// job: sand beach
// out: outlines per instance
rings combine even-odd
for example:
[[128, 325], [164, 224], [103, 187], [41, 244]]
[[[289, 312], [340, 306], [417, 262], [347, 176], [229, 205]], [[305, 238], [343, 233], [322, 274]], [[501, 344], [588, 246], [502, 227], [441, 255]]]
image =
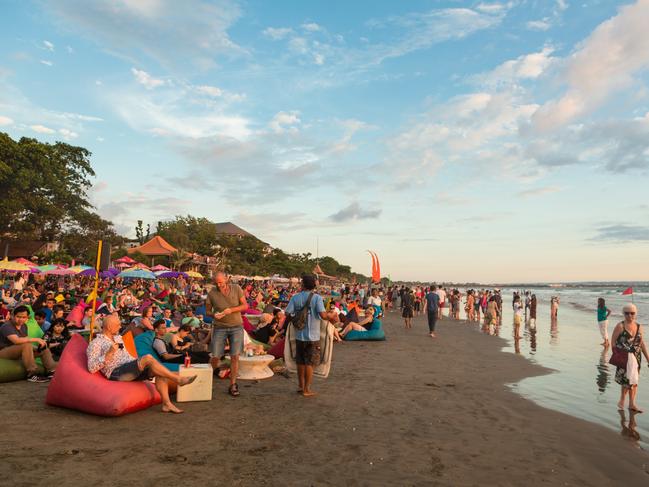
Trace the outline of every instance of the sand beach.
[[548, 371], [520, 356], [501, 352], [505, 340], [480, 333], [475, 324], [445, 319], [438, 324], [439, 339], [428, 338], [423, 317], [415, 318], [413, 330], [404, 330], [396, 312], [384, 319], [388, 341], [345, 343], [336, 346], [331, 376], [314, 384], [319, 395], [311, 400], [295, 395], [295, 380], [279, 376], [258, 383], [242, 382], [240, 398], [227, 397], [225, 381], [216, 381], [212, 402], [185, 403], [186, 414], [179, 416], [161, 414], [157, 407], [120, 418], [101, 418], [44, 405], [47, 384], [5, 383], [0, 400], [5, 419], [0, 446], [4, 453], [0, 468], [0, 484], [10, 486], [70, 485], [338, 485], [647, 485], [649, 481], [649, 455], [610, 429], [538, 406], [514, 393], [505, 385]]

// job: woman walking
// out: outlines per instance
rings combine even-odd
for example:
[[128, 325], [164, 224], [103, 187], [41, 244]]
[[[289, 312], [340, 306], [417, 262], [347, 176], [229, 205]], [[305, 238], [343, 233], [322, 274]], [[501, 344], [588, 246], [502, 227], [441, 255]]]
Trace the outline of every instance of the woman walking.
[[601, 336], [604, 341], [600, 344], [607, 348], [609, 347], [609, 341], [607, 327], [608, 329], [608, 318], [612, 312], [606, 307], [604, 298], [598, 298], [597, 315], [597, 319]]
[[640, 326], [636, 321], [637, 307], [632, 304], [628, 304], [623, 307], [624, 316], [624, 320], [616, 325], [611, 338], [615, 348], [614, 353], [619, 352], [623, 353], [627, 351], [627, 362], [625, 367], [617, 366], [615, 377], [615, 381], [621, 385], [621, 395], [618, 404], [618, 410], [624, 409], [625, 397], [629, 395], [629, 410], [640, 413], [643, 411], [637, 406], [636, 399], [642, 355], [649, 361], [649, 357]]

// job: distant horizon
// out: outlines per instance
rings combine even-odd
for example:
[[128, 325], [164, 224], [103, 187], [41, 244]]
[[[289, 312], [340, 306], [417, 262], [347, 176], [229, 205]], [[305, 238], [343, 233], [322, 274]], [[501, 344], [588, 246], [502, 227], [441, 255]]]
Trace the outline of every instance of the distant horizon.
[[532, 275], [536, 282], [638, 280], [649, 278], [646, 260], [649, 249], [649, 63], [649, 0], [548, 0], [543, 2], [458, 0], [394, 2], [273, 2], [229, 0], [146, 1], [8, 0], [0, 22], [0, 130], [15, 139], [28, 136], [46, 142], [62, 141], [89, 149], [95, 176], [88, 196], [100, 217], [112, 221], [118, 234], [131, 235], [138, 219], [148, 225], [180, 214], [232, 222], [288, 253], [307, 252], [329, 255], [365, 276], [370, 274], [369, 248], [379, 255], [384, 276], [421, 282], [430, 275], [458, 281], [515, 282]]

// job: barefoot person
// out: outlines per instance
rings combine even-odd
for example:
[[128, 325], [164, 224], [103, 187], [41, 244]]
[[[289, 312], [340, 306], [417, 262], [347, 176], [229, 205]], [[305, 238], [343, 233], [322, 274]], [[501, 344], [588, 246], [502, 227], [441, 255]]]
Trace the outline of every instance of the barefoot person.
[[636, 321], [637, 307], [632, 304], [626, 304], [623, 309], [624, 315], [624, 320], [616, 325], [611, 338], [612, 342], [617, 349], [628, 352], [627, 364], [625, 368], [617, 367], [615, 377], [615, 381], [621, 385], [621, 395], [618, 404], [618, 409], [624, 409], [625, 397], [629, 395], [629, 410], [637, 412], [643, 412], [636, 403], [637, 389], [641, 364], [642, 353], [649, 362], [649, 356], [643, 338], [641, 327]]
[[608, 318], [612, 312], [606, 307], [604, 298], [598, 298], [597, 317], [598, 324], [601, 336], [602, 336], [603, 342], [601, 343], [605, 348], [609, 348], [608, 327]]
[[243, 320], [240, 313], [248, 308], [244, 292], [241, 287], [234, 283], [230, 283], [227, 277], [223, 272], [218, 272], [215, 279], [216, 286], [208, 293], [206, 303], [206, 315], [213, 316], [211, 344], [212, 366], [216, 371], [218, 367], [220, 358], [225, 354], [225, 345], [227, 340], [230, 348], [231, 365], [229, 395], [235, 397], [240, 395], [236, 381], [238, 372], [239, 356], [243, 350]]
[[291, 318], [297, 315], [306, 305], [311, 295], [306, 323], [303, 329], [295, 330], [296, 348], [295, 358], [298, 370], [299, 392], [305, 397], [315, 396], [315, 392], [311, 390], [313, 375], [313, 368], [320, 364], [320, 319], [327, 319], [324, 302], [321, 296], [316, 293], [316, 278], [311, 275], [303, 275], [302, 280], [302, 291], [294, 295], [290, 300], [285, 311]]
[[436, 324], [438, 317], [439, 295], [436, 293], [437, 289], [436, 285], [432, 285], [430, 289], [425, 298], [427, 305], [427, 314], [429, 330], [429, 333], [432, 338], [436, 338], [435, 331]]
[[110, 380], [117, 381], [143, 381], [155, 376], [155, 385], [162, 399], [162, 412], [182, 413], [183, 411], [175, 406], [170, 400], [168, 382], [174, 382], [181, 387], [194, 381], [196, 376], [180, 378], [178, 374], [170, 372], [167, 368], [157, 361], [150, 355], [145, 355], [136, 360], [124, 348], [123, 338], [119, 335], [120, 323], [119, 316], [112, 314], [103, 319], [102, 326], [102, 333], [92, 340], [88, 346], [87, 352], [88, 360], [88, 370], [92, 373], [99, 371]]

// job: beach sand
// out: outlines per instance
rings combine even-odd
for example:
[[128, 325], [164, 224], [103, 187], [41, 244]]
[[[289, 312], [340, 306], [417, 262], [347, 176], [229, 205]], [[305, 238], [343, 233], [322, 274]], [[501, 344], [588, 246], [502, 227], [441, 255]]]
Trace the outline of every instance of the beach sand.
[[278, 376], [258, 383], [242, 382], [240, 398], [226, 396], [227, 381], [216, 381], [213, 401], [182, 404], [187, 413], [181, 416], [161, 414], [158, 407], [120, 418], [100, 418], [44, 405], [47, 385], [20, 382], [1, 385], [0, 407], [4, 414], [0, 436], [0, 485], [22, 486], [115, 485], [205, 485], [608, 485], [649, 486], [649, 455], [609, 429], [540, 407], [510, 391], [505, 385], [527, 376], [548, 372], [518, 356], [499, 351], [505, 341], [479, 333], [475, 324], [445, 319], [438, 324], [439, 339], [428, 338], [423, 317], [415, 318], [413, 329], [405, 331], [397, 312], [384, 319], [388, 341], [337, 344], [330, 379], [315, 382], [318, 397], [306, 399], [296, 394], [295, 380]]

